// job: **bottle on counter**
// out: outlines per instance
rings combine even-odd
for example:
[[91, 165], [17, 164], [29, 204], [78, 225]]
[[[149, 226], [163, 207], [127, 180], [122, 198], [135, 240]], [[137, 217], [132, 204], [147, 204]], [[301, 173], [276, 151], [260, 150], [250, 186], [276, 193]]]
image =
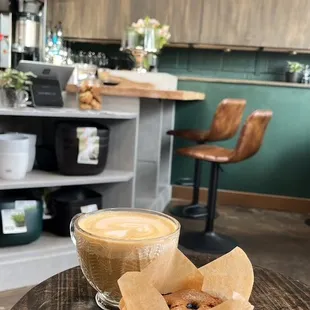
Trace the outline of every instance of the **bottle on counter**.
[[63, 37], [63, 33], [62, 24], [60, 21], [57, 26], [57, 35], [60, 39], [61, 38]]
[[73, 55], [71, 47], [69, 46], [67, 49], [67, 55], [66, 64], [70, 65], [74, 64], [74, 55]]
[[57, 42], [56, 43], [60, 51], [63, 47], [63, 37], [62, 24], [60, 21], [56, 27]]
[[47, 26], [46, 39], [46, 46], [50, 48], [53, 46], [53, 35], [51, 26], [49, 26], [48, 28]]
[[52, 35], [53, 45], [57, 45], [58, 38], [57, 33], [58, 29], [57, 31], [57, 26], [55, 26], [53, 30]]

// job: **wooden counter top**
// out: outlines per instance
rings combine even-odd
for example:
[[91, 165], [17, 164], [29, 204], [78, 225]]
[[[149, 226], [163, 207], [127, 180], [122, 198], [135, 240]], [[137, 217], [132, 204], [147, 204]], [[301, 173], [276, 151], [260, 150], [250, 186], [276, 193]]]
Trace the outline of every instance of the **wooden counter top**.
[[[205, 99], [205, 94], [203, 93], [188, 91], [176, 90], [178, 91], [160, 90], [153, 89], [133, 88], [129, 88], [113, 86], [101, 86], [101, 95], [111, 96], [132, 97], [144, 98], [161, 99], [181, 101], [192, 101], [197, 100], [201, 101]], [[70, 93], [77, 93], [79, 90], [79, 86], [72, 84], [67, 84], [66, 91]]]

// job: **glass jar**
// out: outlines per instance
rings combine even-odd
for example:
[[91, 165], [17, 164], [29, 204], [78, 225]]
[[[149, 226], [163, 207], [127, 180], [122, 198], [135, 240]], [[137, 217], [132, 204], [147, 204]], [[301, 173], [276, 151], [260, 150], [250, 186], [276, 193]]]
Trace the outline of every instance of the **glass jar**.
[[80, 85], [83, 81], [88, 80], [92, 80], [96, 78], [97, 66], [92, 64], [78, 63], [77, 65], [76, 63], [77, 76], [78, 84]]
[[102, 94], [101, 96], [102, 82], [98, 79], [94, 77], [83, 80], [80, 84], [79, 94], [78, 98], [79, 104], [79, 108], [82, 110], [101, 110], [102, 108]]

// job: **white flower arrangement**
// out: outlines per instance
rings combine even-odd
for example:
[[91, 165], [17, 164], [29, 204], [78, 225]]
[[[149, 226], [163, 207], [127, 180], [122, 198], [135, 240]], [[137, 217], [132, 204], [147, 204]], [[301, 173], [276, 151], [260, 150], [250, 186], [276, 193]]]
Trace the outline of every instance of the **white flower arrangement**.
[[132, 23], [131, 28], [138, 34], [143, 38], [145, 31], [146, 28], [152, 28], [156, 30], [156, 39], [158, 43], [158, 49], [162, 49], [163, 46], [167, 44], [170, 38], [171, 38], [170, 27], [169, 25], [161, 25], [159, 21], [153, 18], [147, 17], [144, 19], [140, 19], [136, 22]]

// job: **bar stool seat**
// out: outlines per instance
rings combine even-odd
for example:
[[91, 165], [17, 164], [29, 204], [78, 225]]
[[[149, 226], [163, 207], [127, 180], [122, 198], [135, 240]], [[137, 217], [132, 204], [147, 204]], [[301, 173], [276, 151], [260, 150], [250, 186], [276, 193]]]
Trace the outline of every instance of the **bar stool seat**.
[[[209, 130], [190, 129], [170, 130], [166, 133], [175, 137], [179, 137], [187, 140], [196, 142], [197, 145], [202, 145], [208, 142], [211, 142], [227, 140], [233, 137], [236, 133], [240, 125], [246, 104], [246, 100], [242, 99], [236, 99], [228, 98], [221, 101], [217, 108]], [[189, 205], [172, 206], [169, 210], [170, 214], [180, 217], [195, 219], [204, 219], [207, 215], [207, 211], [206, 207], [199, 204], [199, 193], [201, 178], [201, 158], [195, 158], [194, 179], [192, 201]]]
[[211, 132], [211, 130], [188, 129], [182, 129], [180, 130], [170, 130], [166, 133], [169, 135], [171, 135], [175, 137], [179, 137], [187, 140], [192, 141], [199, 143], [203, 143], [207, 142]]
[[229, 162], [232, 157], [234, 154], [234, 150], [216, 146], [200, 145], [202, 146], [197, 146], [190, 148], [184, 148], [177, 150], [178, 154], [190, 157], [201, 160], [212, 162], [225, 163]]
[[234, 240], [229, 237], [214, 232], [214, 222], [216, 211], [216, 206], [218, 182], [220, 164], [233, 163], [237, 163], [245, 160], [256, 154], [259, 150], [262, 144], [266, 129], [272, 117], [272, 112], [268, 110], [257, 110], [250, 115], [242, 129], [240, 136], [235, 149], [229, 149], [218, 146], [214, 146], [202, 145], [184, 148], [177, 150], [179, 154], [193, 158], [206, 161], [211, 163], [211, 172], [209, 181], [208, 198], [207, 209], [208, 207], [208, 215], [206, 219], [205, 231], [201, 232], [188, 232], [181, 235], [180, 240], [181, 245], [192, 250], [214, 254], [221, 254], [226, 253], [233, 249], [237, 244]]

